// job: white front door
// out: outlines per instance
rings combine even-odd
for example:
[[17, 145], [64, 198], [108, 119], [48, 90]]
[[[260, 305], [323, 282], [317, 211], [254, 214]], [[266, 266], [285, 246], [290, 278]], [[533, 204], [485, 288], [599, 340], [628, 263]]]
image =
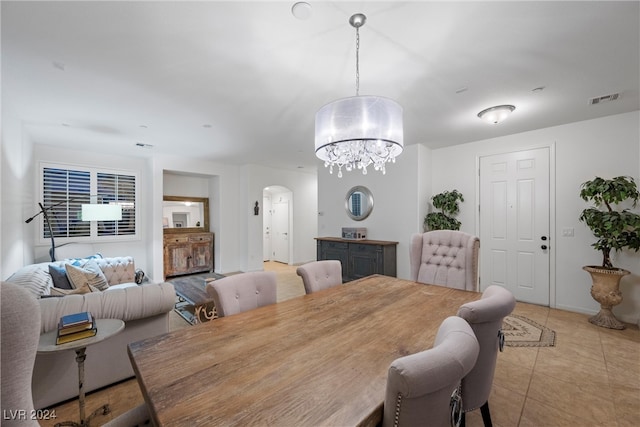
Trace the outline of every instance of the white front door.
[[481, 289], [485, 289], [490, 285], [500, 285], [510, 290], [519, 301], [549, 306], [550, 288], [550, 233], [550, 200], [549, 175], [550, 151], [547, 147], [538, 149], [480, 157], [480, 205]]
[[277, 202], [272, 202], [272, 243], [271, 241], [273, 253], [272, 260], [289, 264], [289, 204], [288, 200], [282, 200]]

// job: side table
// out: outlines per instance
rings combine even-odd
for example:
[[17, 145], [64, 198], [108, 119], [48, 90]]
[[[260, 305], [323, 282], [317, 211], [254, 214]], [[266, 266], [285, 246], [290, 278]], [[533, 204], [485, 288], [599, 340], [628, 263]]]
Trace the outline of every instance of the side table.
[[[211, 320], [218, 317], [213, 303], [213, 299], [208, 295], [205, 289], [208, 280], [216, 280], [214, 279], [205, 279], [196, 283], [189, 281], [183, 281], [179, 280], [172, 282], [179, 301], [175, 304], [176, 312], [188, 322], [193, 325]], [[192, 317], [185, 313], [188, 307], [194, 311]]]
[[40, 336], [38, 348], [38, 353], [49, 353], [70, 350], [74, 350], [76, 354], [76, 360], [78, 367], [79, 405], [80, 422], [68, 421], [56, 424], [56, 427], [61, 426], [73, 426], [88, 427], [90, 423], [91, 418], [102, 413], [104, 416], [110, 412], [110, 408], [108, 404], [103, 405], [87, 417], [85, 417], [84, 365], [86, 347], [95, 344], [115, 335], [124, 329], [124, 321], [117, 319], [95, 319], [95, 325], [98, 333], [95, 336], [74, 341], [59, 345], [56, 345], [57, 330], [53, 330], [45, 333]]

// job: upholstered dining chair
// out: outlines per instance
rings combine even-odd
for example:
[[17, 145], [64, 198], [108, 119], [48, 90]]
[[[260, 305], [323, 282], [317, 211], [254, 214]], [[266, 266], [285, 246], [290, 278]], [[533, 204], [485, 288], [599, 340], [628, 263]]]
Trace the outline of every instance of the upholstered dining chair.
[[210, 282], [206, 286], [207, 293], [212, 297], [218, 316], [223, 317], [239, 313], [267, 305], [277, 303], [277, 285], [275, 272], [263, 271], [261, 272], [254, 272], [240, 273]]
[[412, 236], [410, 248], [410, 279], [422, 283], [439, 285], [466, 290], [478, 290], [478, 273], [479, 241], [478, 237], [463, 232], [451, 230], [436, 230]]
[[411, 426], [450, 426], [452, 422], [452, 408], [454, 401], [452, 396], [458, 387], [462, 378], [473, 368], [480, 349], [476, 338], [468, 323], [459, 317], [451, 316], [444, 320], [440, 326], [432, 349], [395, 359], [389, 367], [384, 405], [382, 427]]
[[[459, 309], [457, 315], [468, 322], [476, 335], [480, 346], [480, 350], [476, 364], [472, 370], [462, 380], [462, 406], [465, 413], [480, 407], [484, 425], [488, 427], [492, 425], [488, 401], [492, 386], [498, 351], [502, 351], [503, 342], [502, 327], [503, 319], [513, 311], [516, 301], [512, 293], [501, 286], [491, 285], [483, 293], [479, 300], [463, 304]], [[464, 426], [464, 412], [461, 425]]]
[[338, 260], [321, 260], [307, 263], [298, 267], [296, 270], [297, 275], [302, 277], [305, 293], [308, 294], [342, 284], [342, 263]]
[[0, 284], [1, 316], [1, 337], [0, 346], [1, 352], [0, 381], [2, 385], [0, 397], [3, 417], [2, 426], [39, 426], [38, 422], [31, 416], [34, 412], [34, 406], [31, 386], [34, 366], [39, 340], [41, 324], [41, 316], [39, 304], [33, 294], [21, 286], [10, 283], [4, 282]]

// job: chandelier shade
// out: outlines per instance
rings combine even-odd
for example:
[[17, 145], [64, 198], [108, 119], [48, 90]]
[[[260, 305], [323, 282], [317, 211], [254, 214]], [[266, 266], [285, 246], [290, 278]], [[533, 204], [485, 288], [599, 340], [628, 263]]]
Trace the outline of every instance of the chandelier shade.
[[325, 105], [315, 115], [315, 148], [316, 156], [325, 162], [325, 166], [338, 167], [340, 176], [343, 167], [348, 171], [355, 169], [361, 169], [366, 175], [366, 168], [371, 165], [378, 171], [385, 172], [385, 163], [395, 161], [395, 157], [402, 153], [404, 147], [403, 140], [403, 125], [402, 121], [403, 109], [397, 102], [388, 98], [376, 96], [356, 96], [339, 99]]
[[366, 16], [362, 14], [354, 14], [349, 21], [356, 30], [356, 96], [339, 99], [325, 105], [315, 115], [315, 153], [333, 173], [334, 166], [338, 168], [338, 177], [342, 177], [342, 169], [349, 171], [360, 169], [364, 175], [368, 168], [371, 164], [376, 171], [386, 172], [386, 163], [395, 162], [395, 158], [402, 153], [404, 147], [403, 136], [403, 109], [395, 100], [378, 96], [359, 96], [359, 29], [366, 21]]

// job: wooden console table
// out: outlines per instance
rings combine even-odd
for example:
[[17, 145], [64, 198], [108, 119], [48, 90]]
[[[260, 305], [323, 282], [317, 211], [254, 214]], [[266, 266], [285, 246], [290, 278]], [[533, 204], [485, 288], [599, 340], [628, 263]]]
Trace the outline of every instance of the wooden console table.
[[173, 233], [164, 235], [164, 271], [165, 277], [170, 277], [179, 275], [213, 271], [214, 249], [213, 245], [214, 239], [214, 234], [207, 232], [190, 232], [188, 233]]
[[343, 283], [368, 276], [374, 274], [380, 274], [393, 277], [396, 277], [396, 247], [399, 242], [374, 240], [354, 240], [330, 237], [317, 237], [317, 260], [341, 260], [342, 268]]

